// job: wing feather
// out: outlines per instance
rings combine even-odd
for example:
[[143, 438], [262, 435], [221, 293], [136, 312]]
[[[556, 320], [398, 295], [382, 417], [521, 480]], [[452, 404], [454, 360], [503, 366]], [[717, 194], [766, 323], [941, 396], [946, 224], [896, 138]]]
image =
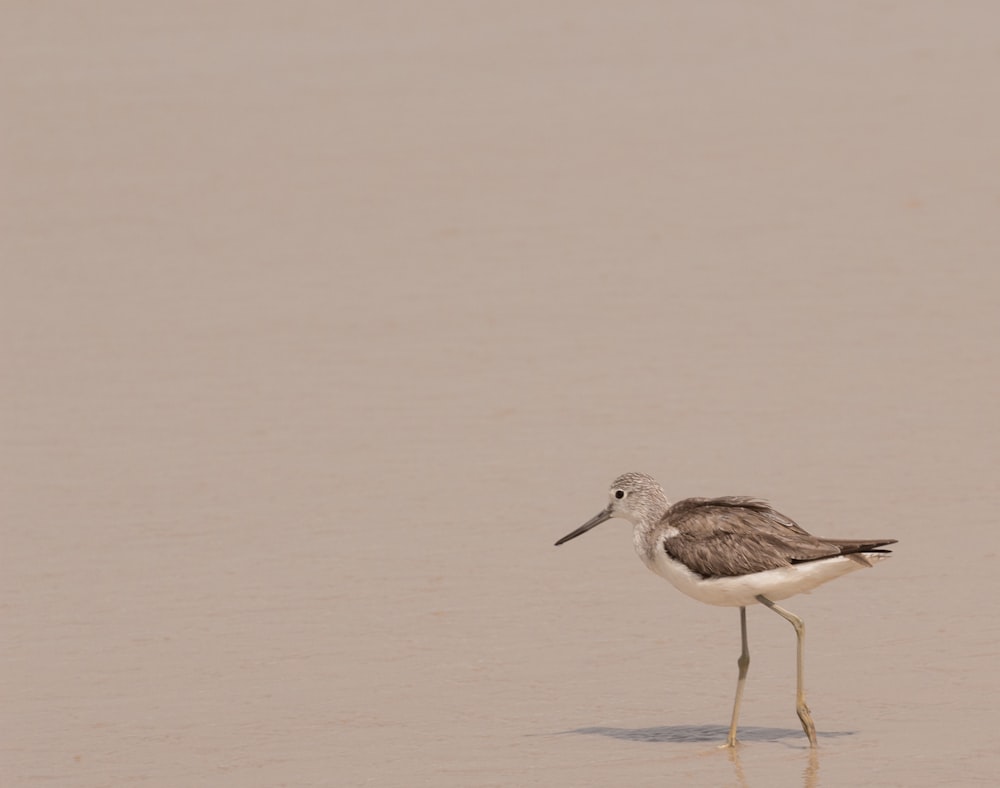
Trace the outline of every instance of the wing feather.
[[764, 501], [743, 497], [681, 500], [668, 510], [662, 523], [673, 535], [663, 539], [663, 548], [671, 558], [681, 562], [703, 577], [727, 577], [785, 567], [792, 564], [864, 551], [871, 551], [895, 540], [829, 540], [811, 535], [786, 516], [777, 511]]

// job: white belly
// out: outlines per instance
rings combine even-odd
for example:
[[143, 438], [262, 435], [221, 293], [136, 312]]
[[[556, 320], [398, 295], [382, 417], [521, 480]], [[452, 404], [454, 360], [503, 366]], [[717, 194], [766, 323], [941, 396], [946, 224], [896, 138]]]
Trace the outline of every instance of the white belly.
[[[662, 550], [657, 550], [654, 563], [644, 561], [651, 570], [666, 579], [680, 591], [703, 603], [722, 606], [746, 606], [757, 604], [756, 595], [764, 595], [773, 602], [810, 591], [824, 583], [866, 566], [859, 556], [855, 558], [840, 556], [797, 564], [786, 567], [740, 576], [705, 579], [692, 572], [684, 565], [672, 559]], [[879, 553], [864, 553], [863, 555], [869, 566], [888, 555]]]

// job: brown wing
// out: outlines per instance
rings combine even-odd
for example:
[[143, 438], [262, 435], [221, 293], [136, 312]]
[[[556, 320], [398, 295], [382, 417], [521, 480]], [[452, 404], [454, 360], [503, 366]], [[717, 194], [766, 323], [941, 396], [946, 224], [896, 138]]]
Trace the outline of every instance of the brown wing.
[[870, 540], [866, 541], [828, 540], [813, 536], [765, 502], [751, 498], [728, 497], [709, 499], [686, 499], [675, 504], [665, 514], [661, 525], [676, 528], [677, 535], [663, 539], [663, 548], [669, 556], [683, 563], [702, 577], [727, 577], [778, 568], [797, 563], [874, 549], [895, 540]]

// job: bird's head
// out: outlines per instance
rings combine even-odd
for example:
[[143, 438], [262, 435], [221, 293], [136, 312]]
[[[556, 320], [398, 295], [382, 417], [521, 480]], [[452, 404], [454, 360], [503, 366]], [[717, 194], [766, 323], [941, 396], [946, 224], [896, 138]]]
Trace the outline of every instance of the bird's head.
[[641, 523], [654, 523], [659, 520], [668, 506], [667, 498], [659, 484], [648, 474], [633, 472], [622, 475], [615, 479], [608, 492], [608, 505], [600, 512], [577, 529], [558, 540], [555, 544], [560, 545], [590, 530], [600, 524], [615, 517], [627, 520], [634, 525]]

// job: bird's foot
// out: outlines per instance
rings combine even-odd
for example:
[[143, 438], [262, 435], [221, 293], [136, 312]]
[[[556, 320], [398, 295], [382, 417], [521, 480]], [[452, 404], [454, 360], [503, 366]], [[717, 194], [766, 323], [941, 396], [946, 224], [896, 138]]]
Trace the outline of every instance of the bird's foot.
[[798, 706], [796, 710], [804, 731], [812, 748], [817, 747], [817, 738], [815, 726], [811, 716], [811, 712], [803, 700]]

